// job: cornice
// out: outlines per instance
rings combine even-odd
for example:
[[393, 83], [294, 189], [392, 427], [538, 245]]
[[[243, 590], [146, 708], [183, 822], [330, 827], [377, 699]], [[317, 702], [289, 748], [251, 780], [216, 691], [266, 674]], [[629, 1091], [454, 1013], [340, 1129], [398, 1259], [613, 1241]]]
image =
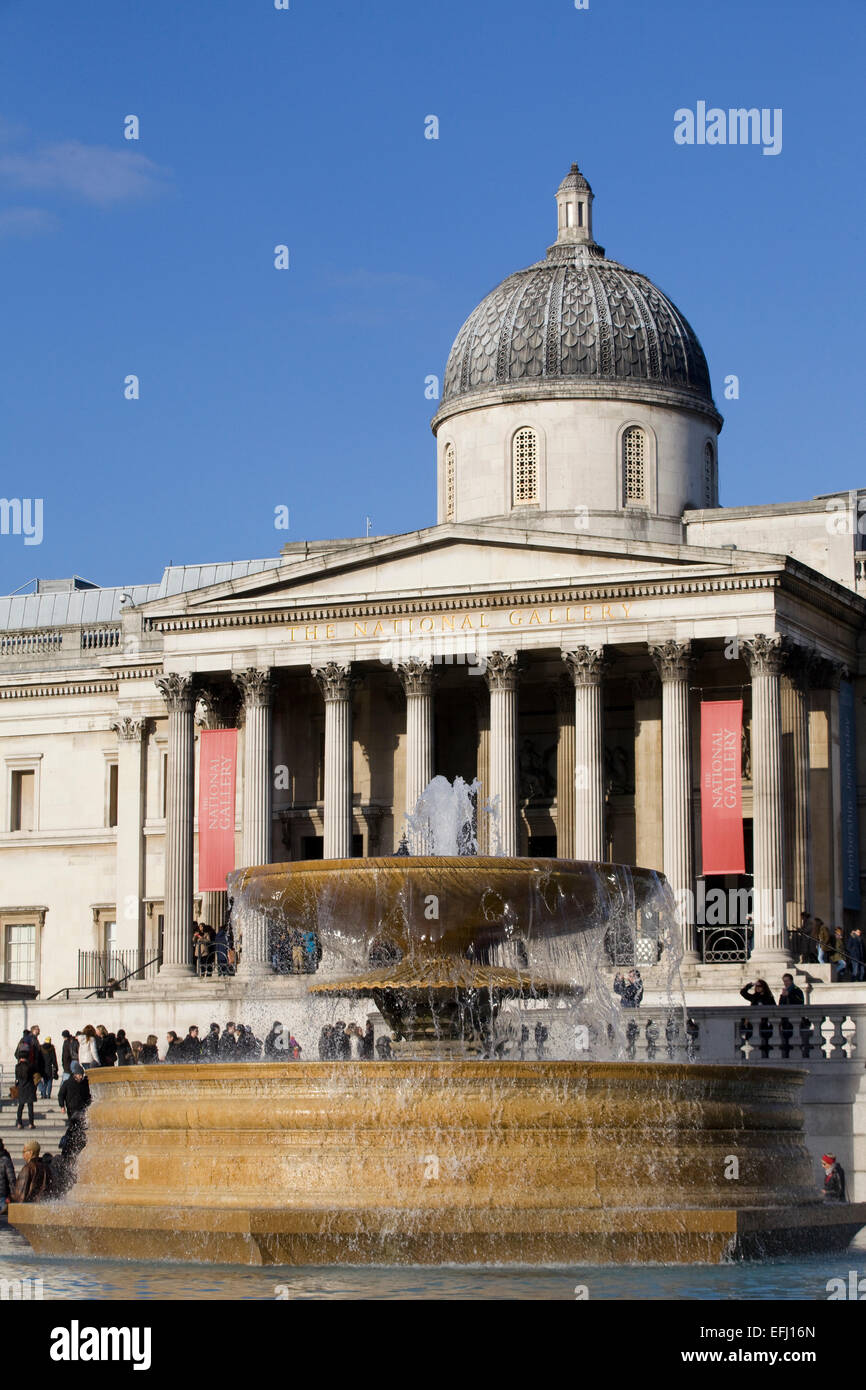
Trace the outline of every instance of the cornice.
[[445, 612], [585, 603], [605, 600], [779, 589], [783, 578], [780, 573], [731, 575], [679, 580], [626, 580], [604, 584], [570, 585], [554, 588], [474, 593], [466, 596], [458, 593], [432, 599], [371, 600], [285, 609], [269, 609], [257, 612], [216, 614], [149, 620], [152, 630], [164, 633], [261, 626], [293, 626], [335, 619], [347, 619], [380, 616], [409, 616]]
[[50, 697], [117, 693], [118, 681], [114, 678], [107, 680], [77, 681], [62, 681], [39, 684], [0, 687], [0, 700]]

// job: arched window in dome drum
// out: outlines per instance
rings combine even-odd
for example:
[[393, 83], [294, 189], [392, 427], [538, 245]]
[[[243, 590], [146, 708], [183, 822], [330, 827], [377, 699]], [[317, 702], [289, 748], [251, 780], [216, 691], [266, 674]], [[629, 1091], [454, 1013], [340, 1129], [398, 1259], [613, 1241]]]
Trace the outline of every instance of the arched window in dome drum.
[[622, 444], [623, 454], [623, 496], [625, 502], [645, 502], [645, 480], [646, 436], [641, 427], [633, 426], [624, 431]]
[[705, 446], [704, 457], [704, 506], [713, 508], [716, 504], [715, 471], [715, 455], [712, 443], [708, 441]]
[[445, 446], [444, 457], [444, 479], [445, 521], [453, 521], [455, 516], [455, 447], [450, 443]]
[[536, 503], [538, 499], [538, 443], [536, 431], [526, 426], [515, 433], [512, 443], [512, 505], [516, 506]]

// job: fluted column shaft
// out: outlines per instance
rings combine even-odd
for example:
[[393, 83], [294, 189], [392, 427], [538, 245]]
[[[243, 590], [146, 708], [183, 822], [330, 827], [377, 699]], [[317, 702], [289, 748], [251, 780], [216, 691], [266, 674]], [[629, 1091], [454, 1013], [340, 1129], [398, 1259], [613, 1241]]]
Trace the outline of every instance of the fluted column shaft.
[[494, 651], [488, 655], [485, 676], [490, 694], [489, 779], [490, 800], [498, 800], [499, 822], [499, 854], [506, 856], [517, 856], [519, 847], [518, 824], [517, 737], [517, 654]]
[[407, 815], [412, 813], [420, 796], [433, 778], [433, 679], [432, 664], [415, 658], [395, 665], [406, 696], [405, 803], [404, 810]]
[[785, 895], [782, 785], [781, 678], [784, 657], [781, 637], [774, 635], [759, 635], [743, 643], [751, 675], [752, 717], [751, 760], [752, 764], [754, 863], [753, 895], [754, 957], [769, 966], [786, 963], [789, 957], [784, 908]]
[[192, 951], [194, 783], [194, 720], [195, 698], [193, 677], [174, 673], [155, 681], [168, 708], [168, 735], [165, 846], [165, 914], [163, 958], [159, 977], [182, 979], [192, 973]]
[[[244, 701], [244, 801], [242, 835], [243, 868], [269, 863], [272, 856], [272, 786], [271, 725], [272, 685], [270, 671], [251, 668], [234, 676]], [[262, 976], [271, 973], [267, 915], [252, 910], [244, 914], [242, 924], [243, 938], [239, 972], [242, 977]]]
[[351, 675], [349, 667], [332, 662], [313, 670], [313, 674], [319, 683], [325, 703], [324, 859], [348, 859], [352, 853], [352, 736]]
[[562, 654], [574, 684], [575, 717], [574, 722], [574, 857], [581, 860], [604, 861], [607, 857], [605, 838], [605, 813], [603, 687], [604, 650], [583, 646]]
[[118, 737], [117, 842], [116, 941], [117, 949], [140, 949], [144, 939], [144, 834], [147, 731], [147, 720], [123, 716], [111, 725]]
[[649, 647], [662, 683], [662, 785], [663, 807], [663, 870], [675, 896], [683, 933], [683, 961], [694, 962], [698, 957], [694, 902], [694, 870], [692, 809], [691, 805], [692, 777], [689, 677], [691, 666], [691, 642], [669, 641]]
[[558, 732], [557, 749], [557, 857], [573, 858], [575, 854], [575, 699], [573, 684], [563, 676], [557, 687]]
[[784, 773], [784, 844], [787, 850], [786, 873], [786, 894], [789, 906], [788, 929], [800, 932], [802, 913], [813, 913], [813, 882], [810, 798], [809, 709], [808, 654], [798, 647], [787, 652], [787, 679], [783, 681], [781, 691]]

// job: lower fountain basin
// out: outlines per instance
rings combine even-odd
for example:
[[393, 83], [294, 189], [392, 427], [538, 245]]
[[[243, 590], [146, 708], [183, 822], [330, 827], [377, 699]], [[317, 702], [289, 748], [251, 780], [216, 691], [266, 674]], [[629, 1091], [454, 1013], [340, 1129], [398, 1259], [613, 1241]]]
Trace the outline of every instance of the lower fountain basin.
[[77, 1184], [61, 1202], [10, 1206], [10, 1218], [40, 1254], [276, 1264], [715, 1262], [734, 1256], [844, 1248], [866, 1220], [866, 1204], [828, 1206], [819, 1201], [797, 1102], [804, 1072], [778, 1068], [638, 1063], [403, 1061], [146, 1067], [91, 1071], [94, 1100]]

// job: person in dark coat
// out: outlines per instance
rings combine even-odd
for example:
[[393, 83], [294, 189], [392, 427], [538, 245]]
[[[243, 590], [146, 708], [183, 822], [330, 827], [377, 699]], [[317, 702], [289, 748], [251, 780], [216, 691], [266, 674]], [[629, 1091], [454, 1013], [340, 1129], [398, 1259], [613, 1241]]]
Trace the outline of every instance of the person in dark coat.
[[850, 977], [852, 982], [866, 982], [866, 956], [864, 956], [864, 943], [861, 927], [854, 927], [851, 932], [848, 939], [847, 950], [850, 969]]
[[613, 985], [614, 992], [620, 996], [620, 1001], [623, 1008], [639, 1008], [643, 995], [643, 984], [639, 970], [631, 969], [626, 980], [619, 972], [615, 977]]
[[16, 1177], [13, 1162], [0, 1137], [0, 1216], [5, 1215], [8, 1203], [12, 1198]]
[[391, 1040], [387, 1035], [382, 1035], [376, 1042], [375, 1047], [380, 1060], [384, 1061], [388, 1061], [392, 1059], [393, 1055]]
[[220, 1038], [218, 1051], [220, 1061], [226, 1061], [237, 1060], [237, 1046], [234, 1021], [230, 1021], [226, 1025]]
[[179, 1063], [184, 1061], [183, 1045], [177, 1034], [174, 1030], [170, 1030], [167, 1034], [167, 1046], [164, 1061], [167, 1063]]
[[42, 1100], [50, 1099], [53, 1083], [59, 1077], [57, 1055], [50, 1036], [47, 1036], [42, 1043], [41, 1050], [42, 1063], [40, 1069], [42, 1078], [39, 1088]]
[[70, 1073], [71, 1061], [78, 1061], [79, 1045], [77, 1038], [67, 1030], [63, 1030], [62, 1035], [63, 1041], [61, 1055], [61, 1079], [65, 1080]]
[[373, 1060], [374, 1056], [375, 1038], [375, 1033], [373, 1023], [368, 1020], [365, 1029], [361, 1054], [362, 1059], [367, 1060]]
[[33, 1105], [36, 1099], [36, 1087], [33, 1079], [36, 1074], [34, 1066], [28, 1061], [26, 1053], [20, 1057], [16, 1064], [15, 1073], [15, 1080], [18, 1091], [18, 1103], [16, 1123], [16, 1128], [24, 1128], [23, 1119], [23, 1113], [25, 1105], [27, 1106], [29, 1128], [35, 1129]]
[[281, 1021], [275, 1021], [264, 1042], [264, 1056], [266, 1060], [286, 1060], [287, 1040]]
[[227, 933], [224, 927], [215, 934], [213, 942], [213, 953], [218, 975], [222, 976], [228, 973], [228, 956], [229, 946]]
[[320, 1060], [333, 1060], [334, 1056], [333, 1037], [333, 1028], [329, 1025], [324, 1025], [321, 1031], [318, 1044], [318, 1054]]
[[794, 982], [793, 976], [789, 973], [785, 973], [782, 978], [783, 987], [778, 1000], [778, 1007], [802, 1007], [806, 1004], [803, 992]]
[[68, 1122], [80, 1112], [84, 1111], [90, 1105], [92, 1097], [89, 1080], [81, 1064], [77, 1063], [72, 1063], [72, 1070], [69, 1078], [63, 1082], [58, 1093], [58, 1105], [66, 1112]]
[[24, 1144], [23, 1154], [24, 1161], [17, 1177], [13, 1191], [12, 1200], [19, 1203], [30, 1203], [43, 1200], [48, 1196], [49, 1178], [48, 1170], [40, 1155], [40, 1144], [34, 1140]]
[[333, 1026], [334, 1057], [338, 1060], [348, 1060], [351, 1056], [351, 1041], [346, 1029], [345, 1021], [339, 1020]]
[[760, 978], [754, 982], [743, 987], [740, 992], [741, 997], [747, 1000], [751, 1006], [775, 1007], [776, 1001], [766, 981]]
[[220, 1037], [220, 1028], [218, 1023], [212, 1022], [210, 1026], [209, 1031], [202, 1043], [201, 1060], [204, 1062], [213, 1062], [217, 1061], [219, 1053]]
[[38, 1035], [32, 1033], [29, 1028], [25, 1028], [14, 1053], [16, 1062], [24, 1059], [30, 1067], [31, 1074], [36, 1071], [41, 1060], [41, 1051], [38, 1041]]
[[104, 1025], [97, 1026], [98, 1044], [101, 1065], [105, 1067], [115, 1067], [117, 1059], [117, 1046], [115, 1033], [109, 1033]]
[[198, 1063], [202, 1056], [202, 1043], [197, 1025], [191, 1025], [181, 1045], [183, 1056], [183, 1061], [189, 1064]]
[[134, 1065], [134, 1058], [132, 1046], [127, 1037], [125, 1030], [121, 1028], [116, 1032], [117, 1066], [127, 1066]]
[[139, 1064], [144, 1065], [156, 1064], [159, 1060], [158, 1047], [158, 1040], [156, 1035], [150, 1033], [141, 1048], [139, 1059]]
[[825, 1175], [824, 1179], [823, 1194], [825, 1202], [847, 1203], [846, 1183], [844, 1170], [834, 1154], [824, 1154], [821, 1159]]

